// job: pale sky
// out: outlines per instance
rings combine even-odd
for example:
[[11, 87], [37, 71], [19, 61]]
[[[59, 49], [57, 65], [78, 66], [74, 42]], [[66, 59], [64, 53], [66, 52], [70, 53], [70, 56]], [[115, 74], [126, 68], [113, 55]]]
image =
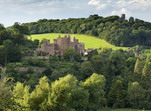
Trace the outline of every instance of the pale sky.
[[43, 18], [50, 19], [58, 19], [71, 18], [88, 17], [89, 15], [96, 14], [105, 17], [113, 15], [120, 15], [124, 12], [126, 14], [128, 19], [131, 15], [135, 18], [143, 19], [142, 20], [151, 22], [151, 0], [0, 0], [0, 23], [4, 24], [6, 27], [14, 24], [14, 22], [24, 23], [29, 22], [33, 22]]

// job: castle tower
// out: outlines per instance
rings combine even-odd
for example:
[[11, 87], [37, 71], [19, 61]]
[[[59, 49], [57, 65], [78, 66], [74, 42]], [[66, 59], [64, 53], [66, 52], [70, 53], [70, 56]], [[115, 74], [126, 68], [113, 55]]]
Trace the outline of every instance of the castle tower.
[[121, 14], [121, 19], [124, 20], [125, 20], [126, 16], [125, 14]]

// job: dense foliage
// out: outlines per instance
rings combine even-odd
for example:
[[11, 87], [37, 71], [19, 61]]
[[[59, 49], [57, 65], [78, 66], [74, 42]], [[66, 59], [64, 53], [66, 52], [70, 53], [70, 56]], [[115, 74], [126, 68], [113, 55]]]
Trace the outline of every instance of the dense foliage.
[[30, 34], [52, 33], [66, 33], [75, 34], [75, 33], [79, 34], [83, 34], [92, 35], [97, 37], [102, 38], [109, 42], [109, 43], [113, 44], [117, 46], [134, 46], [138, 45], [151, 46], [151, 23], [147, 22], [142, 21], [144, 20], [135, 19], [132, 17], [129, 18], [129, 20], [124, 20], [117, 16], [113, 16], [104, 18], [97, 15], [92, 15], [88, 18], [72, 18], [60, 20], [58, 19], [54, 20], [50, 19], [51, 20], [43, 19], [42, 19], [36, 22], [22, 24], [23, 26], [27, 26], [30, 32]]
[[10, 62], [17, 62], [21, 61], [22, 56], [23, 56], [28, 52], [29, 52], [33, 49], [37, 48], [39, 44], [39, 41], [36, 40], [34, 41], [29, 40], [25, 37], [30, 34], [29, 33], [28, 28], [24, 26], [22, 26], [18, 23], [15, 23], [14, 25], [8, 28], [5, 28], [1, 23], [0, 26], [0, 65], [4, 65], [3, 66]]
[[[73, 111], [95, 111], [104, 107], [120, 108], [124, 108], [151, 109], [150, 93], [151, 87], [150, 83], [151, 81], [151, 77], [150, 73], [151, 67], [151, 63], [150, 56], [135, 57], [133, 50], [126, 51], [120, 50], [114, 51], [110, 49], [102, 49], [99, 54], [95, 51], [91, 52], [88, 56], [88, 60], [84, 61], [80, 61], [65, 59], [67, 57], [50, 56], [49, 60], [41, 59], [34, 57], [30, 57], [25, 59], [18, 63], [11, 63], [7, 64], [6, 73], [2, 75], [9, 77], [13, 77], [14, 81], [18, 82], [14, 89], [20, 91], [24, 90], [25, 96], [22, 92], [15, 92], [16, 97], [21, 93], [21, 98], [14, 100], [23, 107], [31, 110], [35, 110], [40, 109], [43, 111], [56, 111], [54, 110], [61, 111], [66, 110]], [[19, 87], [24, 89], [15, 89]], [[39, 85], [38, 85], [39, 78], [40, 80]], [[98, 74], [92, 74], [96, 72]]]
[[[78, 81], [77, 78], [71, 75], [68, 75], [55, 81], [50, 84], [48, 83], [48, 79], [46, 76], [42, 77], [39, 81], [39, 84], [35, 86], [37, 87], [31, 92], [29, 91], [30, 87], [18, 82], [12, 87], [11, 86], [12, 90], [9, 90], [9, 87], [5, 86], [2, 85], [4, 84], [8, 84], [8, 82], [1, 79], [1, 84], [0, 84], [3, 88], [3, 89], [0, 94], [3, 92], [5, 95], [0, 97], [0, 102], [2, 102], [1, 107], [0, 105], [0, 110], [4, 111], [9, 110], [14, 110], [14, 108], [18, 111], [85, 111], [92, 110], [96, 111], [96, 109], [99, 109], [103, 107], [102, 99], [104, 98], [104, 92], [105, 80], [104, 76], [100, 75], [94, 73], [91, 77], [88, 78], [84, 81]], [[5, 101], [1, 100], [5, 97]]]

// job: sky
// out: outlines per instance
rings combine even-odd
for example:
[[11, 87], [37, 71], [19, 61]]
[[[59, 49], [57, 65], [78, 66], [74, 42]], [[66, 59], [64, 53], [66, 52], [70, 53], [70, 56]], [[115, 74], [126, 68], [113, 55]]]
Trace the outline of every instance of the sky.
[[151, 0], [0, 0], [0, 23], [2, 23], [5, 27], [13, 25], [16, 22], [22, 23], [31, 22], [37, 21], [37, 20], [46, 18], [47, 19], [61, 19], [72, 18], [89, 17], [89, 15], [97, 14], [101, 16], [105, 17], [113, 15], [117, 15], [126, 14], [127, 19], [131, 16], [135, 17], [133, 18], [138, 18], [143, 20], [151, 22]]

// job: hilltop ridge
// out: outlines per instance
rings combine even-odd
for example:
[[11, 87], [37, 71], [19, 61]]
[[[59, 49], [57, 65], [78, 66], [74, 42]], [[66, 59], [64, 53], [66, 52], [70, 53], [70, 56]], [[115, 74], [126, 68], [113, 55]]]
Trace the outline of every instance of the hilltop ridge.
[[127, 21], [125, 18], [121, 17], [117, 16], [113, 16], [105, 17], [105, 18], [95, 14], [96, 15], [91, 15], [87, 18], [73, 18], [58, 20], [60, 19], [41, 19], [36, 22], [27, 23], [21, 24], [24, 26], [28, 27], [30, 34], [34, 34], [53, 33], [60, 33], [79, 34], [83, 34], [95, 36], [99, 38], [101, 38], [105, 40], [113, 45], [117, 46], [128, 47], [139, 45], [147, 46], [151, 46], [151, 23], [138, 19], [131, 17]]

